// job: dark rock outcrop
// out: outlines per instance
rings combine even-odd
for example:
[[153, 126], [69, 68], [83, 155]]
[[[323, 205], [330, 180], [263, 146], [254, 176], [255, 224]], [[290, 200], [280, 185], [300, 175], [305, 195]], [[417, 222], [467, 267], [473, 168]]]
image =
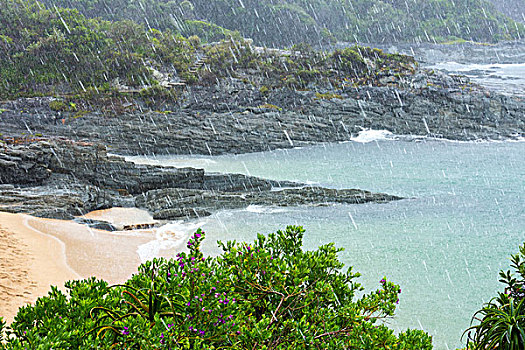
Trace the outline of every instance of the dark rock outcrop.
[[[94, 210], [110, 208], [116, 206], [126, 207], [135, 206], [149, 210], [157, 220], [206, 216], [218, 210], [240, 208], [253, 204], [286, 206], [295, 205], [314, 205], [330, 203], [359, 203], [371, 201], [381, 202], [400, 199], [392, 196], [356, 190], [337, 190], [307, 187], [303, 188], [298, 183], [272, 181], [238, 174], [205, 174], [202, 169], [166, 167], [139, 165], [126, 161], [121, 157], [108, 155], [104, 147], [96, 144], [63, 140], [50, 140], [14, 145], [7, 145], [0, 150], [0, 166], [0, 211], [22, 212], [41, 217], [70, 219]], [[85, 220], [81, 222], [96, 229], [115, 230], [113, 226], [104, 222]], [[279, 191], [273, 189], [284, 186], [291, 188]]]
[[379, 193], [373, 193], [366, 191], [354, 189], [346, 189], [340, 190], [317, 187], [298, 187], [272, 191], [218, 192], [196, 190], [168, 189], [152, 190], [136, 197], [136, 205], [151, 212], [155, 219], [174, 219], [207, 216], [218, 210], [246, 208], [250, 205], [273, 206], [327, 205], [332, 204], [359, 204], [369, 202], [385, 202], [402, 199], [400, 197]]
[[[525, 99], [521, 96], [500, 95], [470, 83], [468, 78], [448, 75], [435, 71], [421, 70], [412, 75], [401, 77], [384, 73], [385, 86], [366, 86], [304, 91], [297, 91], [285, 88], [272, 90], [262, 93], [259, 86], [237, 80], [223, 80], [220, 85], [210, 87], [194, 86], [185, 93], [179, 107], [174, 105], [171, 113], [130, 111], [118, 116], [104, 115], [97, 111], [75, 118], [67, 115], [64, 124], [56, 122], [57, 114], [36, 99], [18, 100], [0, 104], [4, 136], [20, 136], [28, 130], [47, 136], [60, 136], [79, 141], [87, 140], [108, 145], [112, 152], [126, 155], [183, 154], [200, 154], [213, 155], [254, 152], [308, 145], [321, 142], [347, 141], [365, 128], [388, 130], [399, 135], [431, 136], [459, 140], [494, 139], [513, 139], [525, 134]], [[128, 184], [134, 193], [154, 188], [155, 184], [147, 185], [146, 173], [137, 168], [132, 171], [144, 178], [144, 188], [137, 188], [137, 184]], [[31, 109], [32, 113], [19, 112]]]

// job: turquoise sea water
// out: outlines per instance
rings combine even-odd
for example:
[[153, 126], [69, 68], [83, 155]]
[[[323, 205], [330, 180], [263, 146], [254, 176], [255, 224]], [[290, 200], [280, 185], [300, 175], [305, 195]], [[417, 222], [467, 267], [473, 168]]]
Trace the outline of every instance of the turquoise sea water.
[[334, 242], [345, 249], [340, 258], [363, 275], [360, 279], [367, 289], [377, 288], [383, 276], [401, 285], [403, 291], [396, 317], [389, 322], [394, 329], [421, 328], [433, 335], [436, 349], [452, 349], [462, 346], [461, 334], [468, 326], [473, 313], [498, 290], [498, 270], [508, 268], [510, 254], [516, 253], [519, 245], [525, 241], [525, 142], [506, 142], [466, 143], [443, 141], [383, 141], [364, 143], [329, 144], [306, 148], [232, 156], [176, 158], [161, 158], [150, 162], [168, 165], [204, 167], [207, 171], [243, 173], [272, 179], [301, 181], [337, 188], [359, 188], [404, 196], [408, 199], [386, 204], [338, 205], [319, 207], [272, 208], [251, 207], [246, 210], [223, 211], [205, 220], [202, 226], [209, 233], [205, 250], [216, 254], [215, 240], [254, 240], [257, 232], [268, 233], [292, 224], [300, 224], [306, 228], [305, 244], [310, 250], [323, 243]]

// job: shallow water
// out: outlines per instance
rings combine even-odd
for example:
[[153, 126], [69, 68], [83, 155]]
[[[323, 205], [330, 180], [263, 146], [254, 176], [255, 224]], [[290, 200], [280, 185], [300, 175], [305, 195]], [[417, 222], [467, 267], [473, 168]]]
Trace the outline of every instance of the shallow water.
[[509, 258], [525, 240], [525, 142], [503, 142], [467, 143], [429, 140], [425, 141], [378, 141], [363, 143], [330, 144], [307, 148], [230, 156], [157, 158], [148, 162], [170, 165], [203, 167], [208, 171], [234, 172], [280, 180], [294, 180], [338, 188], [358, 188], [404, 196], [405, 200], [386, 204], [336, 205], [325, 207], [272, 208], [250, 207], [245, 210], [221, 212], [204, 221], [203, 228], [209, 233], [205, 248], [209, 253], [217, 253], [216, 240], [253, 240], [257, 232], [268, 233], [292, 224], [300, 224], [306, 228], [305, 244], [310, 250], [323, 243], [334, 242], [345, 250], [340, 259], [363, 274], [360, 280], [369, 289], [378, 287], [380, 279], [384, 276], [401, 285], [403, 291], [397, 315], [391, 323], [395, 329], [422, 328], [434, 335], [435, 349], [461, 347], [460, 335], [468, 327], [472, 314], [498, 290], [498, 270], [508, 268]]

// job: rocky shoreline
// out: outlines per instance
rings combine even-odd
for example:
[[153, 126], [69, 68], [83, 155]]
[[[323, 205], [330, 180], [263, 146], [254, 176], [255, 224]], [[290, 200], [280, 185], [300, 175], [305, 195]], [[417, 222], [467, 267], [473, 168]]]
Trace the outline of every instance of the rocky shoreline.
[[399, 135], [429, 136], [456, 140], [501, 139], [515, 139], [524, 135], [525, 125], [525, 100], [523, 96], [507, 96], [491, 92], [473, 84], [465, 77], [447, 75], [438, 71], [421, 70], [415, 74], [404, 77], [392, 75], [380, 77], [381, 86], [346, 87], [342, 90], [330, 90], [322, 89], [301, 91], [284, 88], [261, 92], [260, 87], [237, 79], [223, 79], [220, 84], [209, 87], [195, 86], [187, 89], [177, 103], [165, 105], [163, 111], [145, 110], [138, 101], [132, 100], [122, 113], [107, 113], [97, 110], [79, 115], [72, 112], [57, 112], [48, 107], [53, 98], [22, 99], [0, 103], [1, 119], [3, 137], [22, 137], [29, 135], [41, 135], [45, 137], [64, 137], [71, 140], [95, 142], [107, 145], [111, 153], [126, 155], [195, 154], [215, 155], [254, 152], [308, 145], [323, 142], [347, 141], [364, 129], [385, 129]]
[[[168, 220], [206, 216], [218, 210], [242, 208], [252, 205], [318, 205], [334, 203], [384, 202], [401, 198], [358, 190], [334, 190], [293, 183], [282, 183], [236, 174], [209, 174], [200, 169], [186, 168], [182, 169], [134, 164], [121, 157], [107, 154], [134, 155], [197, 154], [213, 155], [254, 152], [309, 145], [324, 142], [348, 141], [364, 129], [385, 129], [399, 135], [427, 136], [457, 140], [516, 139], [525, 136], [525, 99], [521, 96], [500, 95], [473, 84], [465, 77], [448, 75], [441, 72], [420, 69], [411, 75], [383, 75], [378, 78], [378, 86], [349, 86], [339, 90], [318, 87], [303, 91], [281, 88], [266, 91], [259, 86], [239, 79], [224, 79], [214, 86], [196, 85], [186, 89], [178, 101], [164, 104], [162, 110], [147, 109], [139, 99], [133, 99], [111, 111], [96, 108], [82, 113], [52, 109], [55, 98], [41, 97], [0, 102], [3, 146], [0, 150], [0, 211], [23, 212], [42, 217], [69, 219], [93, 210], [119, 206], [145, 208], [158, 220]], [[105, 223], [85, 223], [108, 228]]]
[[[56, 139], [16, 145], [5, 145], [0, 150], [0, 190], [0, 211], [29, 214], [40, 217], [64, 219], [73, 219], [90, 211], [115, 207], [135, 207], [148, 210], [158, 220], [188, 219], [210, 215], [218, 210], [243, 208], [253, 205], [295, 206], [300, 205], [325, 205], [335, 203], [385, 202], [401, 198], [359, 190], [338, 190], [307, 186], [298, 183], [273, 181], [236, 174], [208, 174], [201, 169], [162, 167], [136, 164], [125, 161], [122, 157], [108, 155], [103, 145]], [[108, 230], [116, 229], [107, 223], [88, 220], [79, 221], [90, 226]]]

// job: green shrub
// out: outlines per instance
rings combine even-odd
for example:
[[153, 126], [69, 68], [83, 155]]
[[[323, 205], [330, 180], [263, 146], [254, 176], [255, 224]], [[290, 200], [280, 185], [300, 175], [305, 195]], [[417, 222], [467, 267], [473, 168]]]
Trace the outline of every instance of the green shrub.
[[400, 287], [382, 278], [379, 289], [366, 294], [356, 280], [359, 275], [343, 265], [336, 256], [342, 251], [331, 244], [324, 245], [313, 251], [303, 251], [302, 244], [304, 230], [300, 227], [291, 226], [284, 230], [267, 236], [259, 235], [253, 243], [237, 242], [218, 243], [223, 252], [217, 258], [205, 257], [200, 249], [205, 234], [199, 229], [187, 243], [188, 252], [178, 254], [176, 259], [155, 259], [140, 266], [138, 272], [123, 285], [108, 287], [104, 282], [92, 280], [69, 282], [70, 299], [54, 288], [48, 297], [38, 299], [36, 305], [22, 308], [13, 323], [6, 349], [64, 347], [82, 349], [103, 348], [156, 349], [354, 349], [431, 349], [431, 338], [425, 332], [409, 330], [398, 337], [380, 321], [393, 316], [400, 291]]
[[54, 100], [49, 103], [50, 110], [51, 109], [57, 112], [64, 112], [69, 111], [67, 104], [60, 100]]
[[342, 99], [343, 97], [341, 95], [333, 93], [327, 93], [323, 94], [318, 92], [316, 92], [316, 96], [315, 99], [317, 100], [326, 99], [324, 100], [338, 99]]
[[258, 107], [258, 108], [263, 109], [272, 109], [280, 111], [284, 110], [280, 107], [272, 104], [267, 103], [259, 106]]
[[261, 94], [265, 95], [268, 94], [268, 93], [270, 89], [266, 86], [263, 85], [259, 90]]
[[500, 271], [500, 280], [505, 286], [504, 291], [498, 293], [498, 296], [494, 298], [473, 316], [472, 322], [479, 322], [466, 330], [464, 334], [467, 334], [468, 349], [476, 350], [479, 349], [525, 349], [525, 244], [519, 248], [519, 253], [511, 256], [511, 266], [514, 270], [515, 275], [509, 271]]

